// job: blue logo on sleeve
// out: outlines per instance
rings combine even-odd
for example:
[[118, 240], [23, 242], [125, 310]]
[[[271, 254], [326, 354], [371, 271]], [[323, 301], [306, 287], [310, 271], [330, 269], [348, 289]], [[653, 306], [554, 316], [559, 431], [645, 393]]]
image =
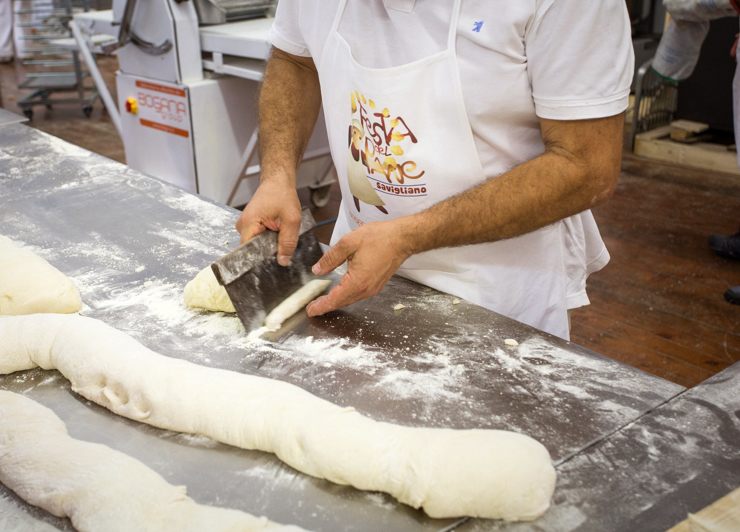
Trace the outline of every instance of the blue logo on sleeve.
[[484, 21], [477, 21], [479, 22], [474, 22], [474, 26], [472, 30], [474, 32], [480, 32]]

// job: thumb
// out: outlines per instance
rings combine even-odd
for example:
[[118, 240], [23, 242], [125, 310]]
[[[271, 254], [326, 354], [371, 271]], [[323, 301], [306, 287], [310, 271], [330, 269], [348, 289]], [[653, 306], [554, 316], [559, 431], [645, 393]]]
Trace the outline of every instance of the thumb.
[[349, 258], [350, 254], [348, 249], [341, 240], [336, 245], [328, 250], [317, 263], [313, 266], [312, 271], [315, 275], [324, 275], [332, 271], [344, 263]]
[[278, 250], [277, 257], [279, 265], [286, 266], [289, 264], [298, 242], [301, 220], [300, 210], [297, 215], [285, 215], [281, 220], [278, 236]]

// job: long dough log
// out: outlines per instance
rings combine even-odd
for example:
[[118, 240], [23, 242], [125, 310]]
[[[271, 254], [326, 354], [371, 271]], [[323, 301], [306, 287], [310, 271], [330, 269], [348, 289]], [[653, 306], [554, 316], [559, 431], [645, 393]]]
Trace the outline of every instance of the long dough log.
[[51, 410], [21, 395], [0, 390], [0, 481], [29, 503], [40, 507], [58, 517], [68, 517], [79, 532], [235, 532], [299, 532], [304, 529], [292, 526], [282, 526], [240, 511], [200, 505], [186, 495], [186, 487], [170, 485], [158, 474], [137, 460], [103, 445], [76, 440], [68, 436], [65, 425]]
[[201, 434], [238, 447], [275, 453], [280, 459], [303, 473], [366, 490], [383, 491], [416, 508], [422, 507], [432, 518], [470, 516], [511, 520], [530, 520], [540, 516], [549, 506], [555, 483], [555, 473], [546, 447], [526, 436], [508, 431], [413, 428], [373, 421], [348, 408], [341, 408], [288, 383], [198, 365], [154, 353], [125, 334], [98, 321], [75, 315], [39, 315], [0, 318], [0, 374], [33, 368], [57, 369], [72, 382], [72, 390], [122, 416], [174, 431]]

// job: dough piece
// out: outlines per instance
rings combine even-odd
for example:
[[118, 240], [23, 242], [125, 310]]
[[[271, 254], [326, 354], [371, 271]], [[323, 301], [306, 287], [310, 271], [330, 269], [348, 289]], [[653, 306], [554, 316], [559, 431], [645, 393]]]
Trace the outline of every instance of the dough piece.
[[218, 311], [231, 313], [235, 313], [236, 311], [224, 287], [220, 285], [209, 265], [196, 275], [194, 279], [186, 284], [184, 291], [184, 296], [185, 304], [192, 308], [200, 308], [212, 311]]
[[21, 315], [37, 313], [74, 313], [82, 310], [82, 303], [78, 290], [72, 281], [42, 258], [30, 251], [19, 247], [6, 237], [0, 235], [0, 315]]
[[219, 532], [249, 532], [253, 531], [298, 532], [303, 529], [292, 526], [282, 526], [240, 511], [200, 505], [186, 495], [186, 486], [172, 486], [158, 474], [137, 460], [103, 445], [81, 441], [69, 437], [64, 423], [49, 409], [21, 395], [0, 390], [0, 481], [29, 503], [42, 508], [58, 517], [68, 517], [79, 532]]
[[156, 354], [126, 335], [96, 320], [76, 315], [40, 315], [0, 318], [0, 374], [34, 368], [57, 369], [71, 381], [73, 391], [123, 416], [169, 430], [200, 434], [233, 446], [274, 453], [284, 462], [303, 473], [366, 490], [383, 491], [416, 508], [423, 507], [427, 514], [437, 518], [467, 516], [526, 521], [538, 517], [549, 507], [556, 476], [547, 449], [534, 439], [514, 432], [494, 430], [461, 430], [405, 427], [376, 421], [316, 397], [299, 387], [283, 382], [199, 365]]
[[509, 346], [514, 347], [518, 346], [519, 344], [516, 340], [512, 339], [505, 339], [504, 341], [505, 345]]
[[331, 282], [330, 280], [319, 279], [315, 279], [306, 284], [287, 298], [268, 314], [264, 322], [264, 326], [269, 330], [275, 330], [279, 329], [283, 322], [298, 312], [327, 288]]
[[400, 303], [394, 306], [394, 311], [399, 311], [405, 309], [403, 308], [407, 308], [402, 304]]

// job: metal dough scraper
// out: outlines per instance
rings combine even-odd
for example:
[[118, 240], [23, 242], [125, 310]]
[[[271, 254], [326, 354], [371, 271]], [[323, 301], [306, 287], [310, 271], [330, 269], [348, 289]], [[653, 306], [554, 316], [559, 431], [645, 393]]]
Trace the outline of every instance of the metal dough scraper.
[[219, 283], [224, 286], [236, 310], [238, 316], [248, 332], [260, 327], [268, 313], [299, 288], [317, 277], [312, 273], [311, 268], [322, 256], [321, 249], [312, 229], [316, 224], [309, 210], [303, 208], [298, 243], [290, 264], [286, 267], [277, 263], [278, 233], [270, 230], [265, 231], [213, 263], [211, 267]]

